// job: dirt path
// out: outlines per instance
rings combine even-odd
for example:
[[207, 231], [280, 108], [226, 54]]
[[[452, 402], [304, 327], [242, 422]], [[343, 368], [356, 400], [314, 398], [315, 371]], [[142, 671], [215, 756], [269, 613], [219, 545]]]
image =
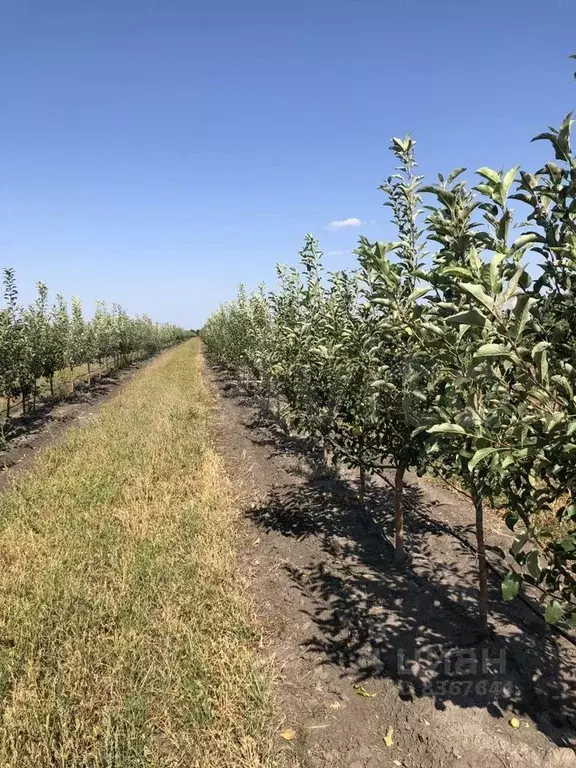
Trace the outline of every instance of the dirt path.
[[[575, 659], [570, 644], [562, 643], [522, 604], [504, 605], [494, 593], [494, 636], [485, 647], [476, 644], [475, 626], [470, 616], [474, 593], [474, 556], [442, 528], [443, 521], [466, 528], [469, 512], [455, 496], [420, 482], [411, 486], [411, 496], [439, 522], [426, 527], [415, 515], [407, 514], [408, 542], [413, 557], [408, 568], [395, 567], [392, 554], [372, 527], [363, 524], [350, 478], [334, 480], [314, 470], [315, 456], [296, 440], [284, 439], [232, 381], [211, 370], [207, 372], [217, 392], [215, 441], [237, 485], [244, 512], [241, 531], [243, 543], [242, 565], [264, 626], [263, 646], [282, 669], [277, 688], [279, 710], [284, 714], [278, 729], [294, 728], [298, 738], [286, 744], [278, 736], [279, 750], [289, 764], [303, 768], [402, 766], [406, 768], [550, 768], [576, 765], [570, 717], [574, 709]], [[378, 524], [388, 525], [390, 500], [387, 488], [374, 486], [371, 501]], [[520, 717], [520, 729], [509, 726], [511, 715]], [[386, 746], [385, 735], [392, 736], [393, 746]]]

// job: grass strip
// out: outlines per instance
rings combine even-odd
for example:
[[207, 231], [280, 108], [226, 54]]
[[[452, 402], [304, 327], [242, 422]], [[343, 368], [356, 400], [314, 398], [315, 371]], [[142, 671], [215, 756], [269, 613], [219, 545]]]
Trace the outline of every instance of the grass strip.
[[18, 476], [0, 498], [0, 765], [4, 768], [139, 768], [143, 766], [237, 768], [270, 765], [269, 745], [268, 676], [254, 661], [255, 636], [250, 605], [238, 582], [235, 563], [234, 505], [229, 485], [209, 440], [211, 396], [202, 380], [198, 340], [193, 340], [162, 355], [142, 370], [82, 428], [72, 428], [61, 442], [41, 453], [30, 472]]

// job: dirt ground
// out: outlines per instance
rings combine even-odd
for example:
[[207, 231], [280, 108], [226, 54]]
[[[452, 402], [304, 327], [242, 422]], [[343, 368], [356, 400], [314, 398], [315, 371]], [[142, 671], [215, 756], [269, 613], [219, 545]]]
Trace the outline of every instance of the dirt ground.
[[[497, 576], [491, 579], [492, 638], [479, 645], [474, 618], [476, 592], [474, 555], [452, 532], [466, 538], [472, 533], [472, 508], [458, 496], [417, 478], [409, 478], [407, 524], [408, 564], [399, 568], [381, 532], [392, 533], [391, 492], [381, 480], [371, 484], [368, 521], [358, 508], [354, 473], [344, 472], [336, 479], [321, 472], [318, 455], [302, 440], [285, 438], [237, 383], [221, 372], [207, 370], [216, 392], [215, 442], [235, 480], [242, 508], [241, 569], [252, 593], [263, 629], [262, 648], [280, 669], [277, 686], [279, 760], [284, 764], [304, 768], [402, 766], [406, 768], [556, 768], [576, 765], [574, 724], [576, 720], [576, 653], [572, 644], [557, 636], [535, 613], [518, 600], [506, 605], [501, 601]], [[509, 534], [495, 517], [489, 525], [491, 543]], [[296, 738], [285, 742], [280, 733], [293, 728]], [[521, 722], [518, 729], [509, 724], [514, 716]]]

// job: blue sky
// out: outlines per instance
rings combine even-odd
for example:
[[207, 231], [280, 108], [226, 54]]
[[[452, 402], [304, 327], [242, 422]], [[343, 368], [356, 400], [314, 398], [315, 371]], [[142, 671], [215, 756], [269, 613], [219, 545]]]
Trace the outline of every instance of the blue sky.
[[[97, 298], [120, 302], [129, 310], [196, 328], [221, 301], [234, 296], [236, 283], [273, 282], [275, 262], [294, 262], [305, 232], [319, 236], [329, 269], [352, 263], [348, 254], [360, 233], [379, 240], [392, 236], [378, 185], [390, 171], [389, 137], [411, 132], [417, 140], [422, 171], [432, 175], [459, 165], [537, 168], [547, 148], [528, 140], [549, 124], [557, 124], [574, 105], [576, 92], [569, 55], [576, 51], [576, 3], [572, 0], [516, 0], [388, 2], [384, 0], [293, 0], [286, 2], [215, 0], [0, 0], [0, 264], [16, 267], [23, 300], [31, 299], [35, 280], [43, 279], [54, 293], [76, 294], [89, 305]], [[361, 225], [329, 228], [329, 222], [360, 219]]]

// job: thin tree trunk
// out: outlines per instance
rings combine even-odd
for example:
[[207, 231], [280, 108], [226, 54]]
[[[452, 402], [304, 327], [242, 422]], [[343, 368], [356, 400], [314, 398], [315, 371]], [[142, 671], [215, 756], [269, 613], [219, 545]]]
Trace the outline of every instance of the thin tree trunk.
[[93, 383], [92, 382], [91, 371], [90, 363], [91, 362], [87, 361], [87, 368], [89, 384]]
[[54, 397], [54, 374], [51, 374], [49, 378], [50, 390], [51, 396]]
[[10, 419], [11, 401], [11, 397], [7, 395], [6, 402], [6, 419]]
[[36, 384], [34, 384], [32, 396], [32, 411], [35, 412], [36, 410], [37, 390]]
[[73, 394], [75, 391], [74, 372], [74, 367], [72, 366], [70, 366], [71, 376], [71, 388]]
[[26, 402], [26, 397], [23, 391], [22, 393], [22, 415], [25, 416], [27, 411], [26, 408], [27, 403]]
[[478, 556], [479, 601], [478, 609], [480, 634], [483, 639], [488, 635], [488, 586], [487, 575], [486, 552], [484, 534], [484, 526], [483, 501], [477, 490], [474, 483], [472, 483], [472, 494], [475, 510], [476, 535]]
[[395, 474], [394, 506], [395, 512], [395, 562], [401, 563], [405, 560], [404, 539], [404, 515], [403, 492], [403, 481], [406, 469], [405, 465], [401, 463], [397, 466]]
[[360, 435], [358, 442], [358, 449], [360, 461], [359, 474], [359, 499], [362, 509], [365, 509], [366, 486], [366, 479], [365, 468], [363, 463], [364, 459], [364, 436]]

